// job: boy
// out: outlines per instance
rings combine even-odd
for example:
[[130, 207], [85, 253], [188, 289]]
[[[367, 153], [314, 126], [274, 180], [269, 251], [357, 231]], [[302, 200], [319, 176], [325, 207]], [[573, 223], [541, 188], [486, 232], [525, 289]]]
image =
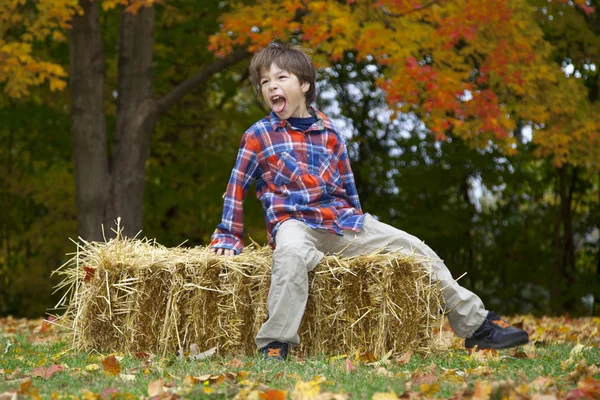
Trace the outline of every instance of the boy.
[[[273, 42], [254, 56], [249, 67], [251, 80], [272, 112], [245, 132], [226, 191], [222, 220], [212, 237], [210, 247], [217, 255], [233, 256], [243, 249], [243, 219], [242, 202], [250, 186], [257, 180], [256, 194], [264, 209], [269, 243], [275, 248], [272, 260], [272, 277], [268, 300], [269, 319], [262, 325], [255, 342], [266, 358], [282, 361], [287, 357], [288, 349], [299, 344], [298, 330], [308, 297], [308, 274], [320, 261], [325, 253], [337, 253], [349, 257], [383, 248], [387, 251], [413, 251], [433, 259], [440, 258], [418, 238], [383, 223], [362, 212], [344, 141], [329, 119], [310, 105], [316, 97], [315, 88], [316, 70], [310, 57], [299, 49], [283, 43]], [[457, 284], [441, 260], [430, 264], [442, 287], [451, 327], [458, 336], [467, 338], [464, 345], [468, 348], [506, 348], [528, 343], [527, 333], [508, 324], [495, 313], [487, 311], [479, 297]]]

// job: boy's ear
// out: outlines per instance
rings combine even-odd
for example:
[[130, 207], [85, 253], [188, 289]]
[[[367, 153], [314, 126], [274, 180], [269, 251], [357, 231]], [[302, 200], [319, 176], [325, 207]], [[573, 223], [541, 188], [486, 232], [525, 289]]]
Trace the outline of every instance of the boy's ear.
[[304, 94], [305, 93], [310, 89], [310, 83], [306, 82], [304, 82], [301, 84], [301, 88]]

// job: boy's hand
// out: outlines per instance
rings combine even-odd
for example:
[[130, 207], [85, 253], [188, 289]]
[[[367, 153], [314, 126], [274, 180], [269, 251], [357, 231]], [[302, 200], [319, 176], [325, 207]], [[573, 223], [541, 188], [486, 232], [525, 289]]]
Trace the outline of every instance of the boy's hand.
[[235, 251], [230, 249], [216, 248], [211, 248], [211, 251], [217, 255], [233, 256], [235, 255]]

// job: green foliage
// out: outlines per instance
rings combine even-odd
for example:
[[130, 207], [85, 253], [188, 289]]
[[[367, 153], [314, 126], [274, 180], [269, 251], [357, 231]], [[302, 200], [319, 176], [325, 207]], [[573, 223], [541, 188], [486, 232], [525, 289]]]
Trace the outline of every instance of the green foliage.
[[71, 150], [68, 126], [68, 115], [45, 106], [29, 103], [0, 108], [0, 120], [7, 121], [0, 129], [0, 141], [3, 145], [0, 154], [0, 196], [2, 209], [9, 211], [0, 213], [0, 240], [2, 244], [0, 255], [0, 314], [39, 316], [50, 306], [53, 281], [49, 274], [65, 260], [65, 253], [72, 250], [67, 238], [76, 236], [76, 219], [72, 179]]

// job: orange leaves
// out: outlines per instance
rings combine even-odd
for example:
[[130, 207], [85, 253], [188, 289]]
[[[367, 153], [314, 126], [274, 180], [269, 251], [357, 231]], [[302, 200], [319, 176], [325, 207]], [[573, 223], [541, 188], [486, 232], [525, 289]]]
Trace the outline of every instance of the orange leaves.
[[116, 358], [115, 356], [111, 355], [103, 359], [101, 363], [103, 369], [105, 373], [105, 374], [115, 376], [120, 374], [121, 372], [121, 366], [119, 362]]
[[[362, 0], [339, 2], [285, 0], [281, 1], [265, 0], [254, 6], [239, 7], [223, 17], [222, 30], [210, 38], [210, 49], [220, 56], [226, 55], [237, 46], [247, 46], [252, 52], [274, 39], [295, 36], [305, 47], [312, 48], [317, 65], [340, 62], [346, 52], [351, 51], [359, 61], [368, 57], [381, 65], [384, 75], [377, 83], [385, 93], [391, 112], [414, 112], [437, 138], [444, 139], [449, 131], [475, 146], [487, 146], [491, 140], [508, 153], [513, 152], [515, 140], [511, 135], [519, 119], [545, 125], [550, 118], [563, 115], [572, 117], [577, 111], [575, 96], [569, 97], [576, 89], [572, 83], [567, 84], [550, 57], [551, 48], [544, 40], [543, 35], [526, 1], [508, 2], [501, 0], [468, 0], [461, 2], [437, 2], [381, 0], [376, 2]], [[560, 146], [549, 145], [540, 154], [561, 154], [556, 160], [570, 159]], [[589, 154], [592, 142], [582, 139], [581, 154], [575, 158], [594, 159], [594, 154]], [[565, 135], [580, 131], [562, 125], [560, 134]], [[587, 13], [591, 9], [581, 0], [575, 4]]]

